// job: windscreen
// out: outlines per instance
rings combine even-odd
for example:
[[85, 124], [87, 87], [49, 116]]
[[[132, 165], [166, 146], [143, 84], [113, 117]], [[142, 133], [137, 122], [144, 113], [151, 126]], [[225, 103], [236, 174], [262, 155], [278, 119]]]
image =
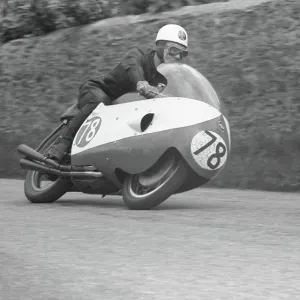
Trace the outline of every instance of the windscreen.
[[157, 70], [165, 77], [167, 81], [167, 85], [162, 93], [166, 95], [177, 97], [181, 97], [193, 99], [201, 101], [213, 106], [219, 110], [221, 110], [221, 104], [219, 99], [215, 91], [212, 86], [209, 82], [203, 75], [193, 68], [185, 64], [178, 62], [174, 63], [162, 64], [158, 66]]

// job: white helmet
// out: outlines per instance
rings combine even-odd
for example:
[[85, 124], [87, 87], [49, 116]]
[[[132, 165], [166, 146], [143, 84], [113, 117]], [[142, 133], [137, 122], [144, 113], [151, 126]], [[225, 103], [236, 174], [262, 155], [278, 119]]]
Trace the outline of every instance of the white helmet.
[[188, 47], [188, 35], [185, 29], [178, 25], [174, 24], [170, 24], [163, 26], [158, 32], [156, 38], [156, 42], [161, 41], [171, 41], [182, 45], [186, 47]]

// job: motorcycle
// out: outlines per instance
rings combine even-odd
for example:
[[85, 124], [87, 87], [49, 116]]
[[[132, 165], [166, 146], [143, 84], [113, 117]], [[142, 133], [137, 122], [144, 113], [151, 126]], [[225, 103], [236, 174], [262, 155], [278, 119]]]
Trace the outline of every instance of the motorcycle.
[[[224, 168], [231, 150], [230, 128], [225, 107], [210, 83], [203, 75], [189, 65], [177, 62], [170, 64], [161, 64], [157, 70], [167, 79], [167, 85], [160, 85], [161, 91], [151, 99], [139, 98], [133, 93], [122, 96], [109, 106], [99, 104], [80, 127], [74, 139], [70, 152], [60, 165], [44, 155], [77, 112], [76, 104], [69, 108], [61, 117], [61, 124], [47, 136], [35, 150], [24, 144], [18, 146], [18, 152], [25, 156], [19, 160], [21, 168], [28, 170], [25, 178], [24, 191], [28, 200], [34, 203], [52, 203], [68, 192], [79, 192], [87, 194], [110, 195], [120, 195], [129, 209], [153, 209], [172, 195], [182, 193], [199, 187], [215, 178]], [[42, 177], [45, 177], [50, 186], [42, 187]]]

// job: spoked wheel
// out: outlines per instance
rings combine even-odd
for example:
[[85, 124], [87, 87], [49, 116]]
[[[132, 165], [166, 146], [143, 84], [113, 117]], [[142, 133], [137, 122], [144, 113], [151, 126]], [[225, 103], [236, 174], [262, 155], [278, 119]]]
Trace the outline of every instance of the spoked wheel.
[[167, 199], [179, 189], [186, 180], [187, 176], [187, 167], [181, 156], [177, 153], [166, 152], [151, 168], [142, 173], [133, 175], [128, 175], [123, 184], [123, 199], [126, 205], [131, 209], [150, 209], [155, 207]]
[[[25, 179], [24, 188], [25, 194], [28, 200], [33, 203], [51, 203], [62, 197], [65, 193], [71, 189], [72, 183], [70, 179], [47, 174], [37, 171], [31, 171], [31, 170], [27, 172]], [[48, 150], [65, 128], [64, 126], [44, 144], [39, 151], [41, 154], [46, 154]]]

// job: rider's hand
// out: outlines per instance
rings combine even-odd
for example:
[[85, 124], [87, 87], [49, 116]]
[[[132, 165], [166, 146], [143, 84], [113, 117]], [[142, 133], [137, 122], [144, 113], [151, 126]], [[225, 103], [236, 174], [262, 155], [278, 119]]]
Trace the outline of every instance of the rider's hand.
[[137, 91], [142, 95], [147, 98], [152, 98], [156, 96], [159, 92], [157, 88], [153, 86], [152, 86], [146, 81], [139, 81], [137, 84]]

